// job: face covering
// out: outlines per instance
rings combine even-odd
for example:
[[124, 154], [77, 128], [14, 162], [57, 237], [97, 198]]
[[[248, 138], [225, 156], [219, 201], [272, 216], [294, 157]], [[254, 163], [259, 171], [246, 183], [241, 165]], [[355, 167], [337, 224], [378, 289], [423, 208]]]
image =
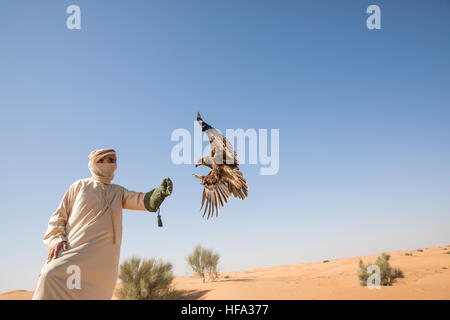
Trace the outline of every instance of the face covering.
[[109, 184], [113, 180], [114, 176], [114, 172], [117, 168], [117, 163], [98, 163], [97, 161], [106, 156], [116, 155], [114, 149], [102, 149], [100, 150], [96, 150], [92, 152], [89, 156], [90, 161], [88, 165], [90, 171], [92, 175], [92, 179], [105, 184]]

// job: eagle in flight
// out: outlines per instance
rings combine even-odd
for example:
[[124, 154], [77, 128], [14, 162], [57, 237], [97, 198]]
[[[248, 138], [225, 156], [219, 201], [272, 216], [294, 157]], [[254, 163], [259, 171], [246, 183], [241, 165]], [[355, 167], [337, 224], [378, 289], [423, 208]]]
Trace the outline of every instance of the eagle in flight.
[[202, 120], [200, 113], [197, 113], [197, 120], [201, 127], [203, 132], [206, 132], [211, 145], [211, 155], [201, 159], [194, 165], [197, 167], [203, 165], [208, 167], [212, 170], [205, 176], [195, 174], [194, 176], [199, 179], [204, 186], [201, 208], [206, 204], [203, 215], [203, 218], [208, 211], [207, 219], [214, 216], [214, 211], [218, 218], [220, 207], [224, 205], [232, 195], [237, 198], [244, 199], [248, 196], [248, 190], [247, 183], [241, 171], [239, 171], [239, 166], [236, 154], [232, 146], [229, 142], [220, 132]]

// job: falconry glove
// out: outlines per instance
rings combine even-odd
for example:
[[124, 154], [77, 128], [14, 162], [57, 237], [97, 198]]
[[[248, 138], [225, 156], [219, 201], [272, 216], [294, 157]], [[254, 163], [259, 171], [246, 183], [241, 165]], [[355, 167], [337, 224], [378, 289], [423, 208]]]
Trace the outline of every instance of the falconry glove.
[[173, 184], [170, 178], [165, 178], [162, 182], [160, 186], [156, 188], [145, 194], [144, 200], [144, 204], [146, 209], [151, 212], [158, 212], [158, 226], [162, 228], [162, 222], [161, 218], [159, 214], [159, 210], [160, 206], [164, 199], [172, 193], [173, 188]]

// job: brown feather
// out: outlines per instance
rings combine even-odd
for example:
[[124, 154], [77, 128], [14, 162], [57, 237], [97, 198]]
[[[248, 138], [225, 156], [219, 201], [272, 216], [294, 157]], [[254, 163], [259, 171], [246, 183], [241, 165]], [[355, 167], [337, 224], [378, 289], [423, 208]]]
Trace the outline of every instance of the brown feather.
[[214, 194], [215, 196], [216, 212], [216, 217], [218, 217], [220, 208], [219, 200], [218, 195], [218, 190], [217, 188]]
[[209, 201], [207, 201], [205, 207], [203, 215], [203, 218], [205, 216], [209, 203]]
[[205, 202], [206, 194], [206, 192], [204, 188], [202, 198], [202, 202], [200, 210], [202, 209]]

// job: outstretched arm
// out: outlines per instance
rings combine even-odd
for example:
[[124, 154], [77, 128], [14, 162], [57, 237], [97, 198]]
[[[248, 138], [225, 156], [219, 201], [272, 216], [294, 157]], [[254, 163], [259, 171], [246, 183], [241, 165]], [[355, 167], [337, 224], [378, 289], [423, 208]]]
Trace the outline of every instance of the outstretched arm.
[[152, 212], [156, 212], [159, 207], [166, 197], [172, 193], [173, 187], [172, 181], [168, 178], [163, 180], [160, 186], [146, 193], [131, 191], [125, 189], [123, 197], [122, 205], [124, 209], [137, 210], [146, 210]]

